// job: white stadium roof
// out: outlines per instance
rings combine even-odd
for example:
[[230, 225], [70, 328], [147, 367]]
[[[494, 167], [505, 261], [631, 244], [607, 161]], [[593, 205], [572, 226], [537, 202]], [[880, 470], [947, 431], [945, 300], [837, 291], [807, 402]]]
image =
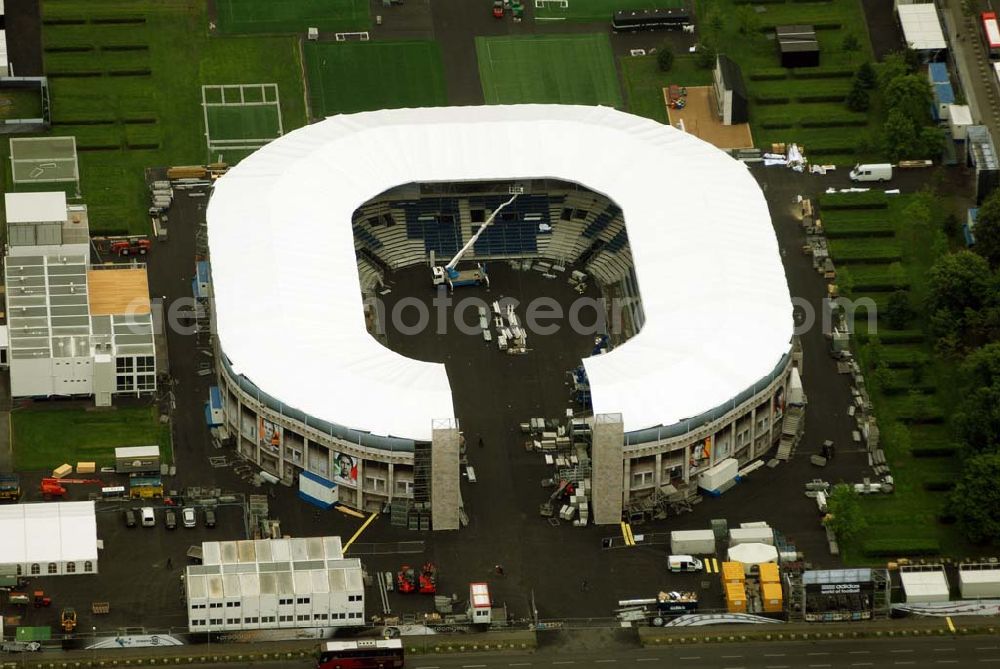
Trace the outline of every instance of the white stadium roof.
[[430, 440], [433, 420], [454, 417], [452, 395], [444, 365], [413, 360], [386, 349], [366, 332], [351, 221], [356, 207], [387, 190], [406, 183], [554, 178], [578, 183], [609, 196], [623, 211], [646, 321], [640, 333], [614, 351], [585, 361], [595, 413], [621, 413], [626, 431], [671, 424], [721, 405], [769, 373], [789, 349], [793, 325], [789, 294], [765, 199], [746, 167], [702, 140], [668, 126], [603, 107], [522, 105], [390, 110], [333, 117], [283, 136], [248, 157], [217, 182], [207, 213], [218, 335], [233, 369], [282, 402], [323, 420], [376, 434]]
[[0, 506], [0, 538], [0, 564], [16, 564], [81, 561], [96, 561], [98, 557], [95, 509], [94, 501], [77, 502], [28, 503]]

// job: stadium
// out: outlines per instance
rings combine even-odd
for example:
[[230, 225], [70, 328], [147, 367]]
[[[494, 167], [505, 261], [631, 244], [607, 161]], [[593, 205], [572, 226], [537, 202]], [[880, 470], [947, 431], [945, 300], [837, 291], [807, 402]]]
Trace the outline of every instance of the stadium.
[[[685, 132], [604, 107], [537, 105], [404, 109], [335, 116], [283, 136], [248, 157], [217, 182], [207, 213], [222, 425], [241, 453], [274, 477], [299, 485], [300, 495], [323, 506], [338, 502], [365, 511], [404, 501], [418, 511], [417, 529], [458, 529], [465, 497], [473, 494], [462, 480], [467, 418], [455, 407], [476, 401], [457, 387], [456, 359], [467, 367], [486, 352], [500, 358], [488, 324], [502, 314], [483, 314], [481, 338], [449, 333], [447, 337], [422, 334], [445, 351], [449, 364], [406, 354], [407, 343], [373, 304], [381, 296], [432, 302], [432, 271], [471, 243], [457, 269], [481, 265], [494, 274], [487, 286], [455, 287], [489, 306], [516, 285], [558, 286], [619, 305], [614, 331], [577, 337], [563, 359], [552, 363], [554, 376], [571, 378], [565, 398], [545, 393], [548, 413], [511, 413], [498, 418], [514, 429], [535, 415], [563, 422], [551, 426], [554, 441], [584, 448], [591, 518], [596, 523], [618, 523], [631, 500], [668, 489], [680, 499], [696, 495], [699, 477], [726, 459], [751, 464], [780, 442], [785, 393], [801, 362], [794, 347], [791, 301], [764, 195], [743, 164]], [[546, 369], [557, 354], [543, 356], [522, 346], [531, 365]], [[458, 336], [475, 339], [477, 348], [462, 349]]]

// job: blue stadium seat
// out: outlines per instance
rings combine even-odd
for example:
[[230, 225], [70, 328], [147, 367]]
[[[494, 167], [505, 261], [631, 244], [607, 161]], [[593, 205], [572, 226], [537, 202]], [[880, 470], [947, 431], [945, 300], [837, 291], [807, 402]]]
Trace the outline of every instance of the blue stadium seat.
[[[474, 247], [475, 254], [479, 256], [518, 255], [532, 255], [537, 253], [537, 240], [540, 225], [551, 226], [550, 208], [553, 202], [560, 202], [563, 197], [551, 198], [547, 195], [536, 195], [526, 194], [520, 196], [500, 213], [500, 217], [483, 234], [477, 241]], [[509, 199], [509, 195], [492, 195], [468, 198], [469, 210], [494, 210], [504, 202]], [[478, 230], [478, 225], [473, 222], [473, 231]]]

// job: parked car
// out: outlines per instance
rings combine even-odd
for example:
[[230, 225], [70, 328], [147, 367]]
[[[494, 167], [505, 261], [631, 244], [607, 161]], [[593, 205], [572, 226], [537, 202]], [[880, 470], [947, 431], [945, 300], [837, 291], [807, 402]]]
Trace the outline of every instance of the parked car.
[[155, 515], [154, 511], [152, 507], [142, 507], [140, 512], [141, 516], [141, 522], [143, 527], [150, 527], [155, 526]]
[[124, 512], [124, 519], [127, 527], [131, 528], [136, 526], [137, 524], [136, 516], [134, 510], [130, 509], [126, 509]]
[[185, 528], [194, 528], [196, 525], [196, 516], [195, 509], [191, 507], [185, 507], [182, 511], [182, 518], [183, 524]]
[[206, 509], [205, 514], [205, 526], [209, 528], [214, 528], [216, 525], [216, 515], [214, 509]]
[[177, 523], [176, 512], [172, 509], [167, 509], [165, 513], [165, 522], [166, 528], [171, 530], [176, 529]]

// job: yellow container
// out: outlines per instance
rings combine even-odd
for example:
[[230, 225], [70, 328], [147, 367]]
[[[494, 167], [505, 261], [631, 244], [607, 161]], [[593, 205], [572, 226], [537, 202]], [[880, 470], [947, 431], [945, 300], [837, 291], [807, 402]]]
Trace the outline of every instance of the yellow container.
[[69, 463], [61, 465], [53, 470], [52, 475], [55, 478], [63, 478], [67, 476], [73, 472], [73, 468]]
[[763, 563], [759, 565], [759, 579], [761, 583], [780, 583], [779, 568], [776, 563]]
[[781, 612], [783, 609], [783, 595], [780, 583], [761, 583], [761, 598], [764, 612]]
[[740, 562], [728, 561], [722, 563], [721, 567], [722, 581], [724, 584], [731, 583], [743, 583], [745, 579], [744, 565]]
[[744, 585], [740, 583], [726, 583], [725, 588], [727, 606], [727, 610], [733, 613], [746, 612], [747, 608], [747, 599]]
[[76, 468], [76, 474], [94, 474], [96, 471], [96, 462], [78, 462]]

